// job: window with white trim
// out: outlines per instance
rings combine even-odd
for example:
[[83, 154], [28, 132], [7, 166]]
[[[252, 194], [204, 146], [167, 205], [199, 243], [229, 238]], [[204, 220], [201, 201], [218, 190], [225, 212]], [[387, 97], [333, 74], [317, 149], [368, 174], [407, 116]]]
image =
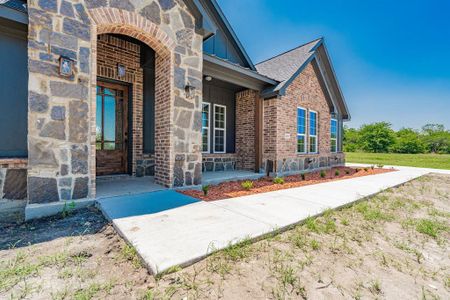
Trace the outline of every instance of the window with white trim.
[[306, 110], [298, 106], [297, 111], [297, 152], [300, 153], [306, 153]]
[[309, 114], [309, 152], [312, 153], [316, 153], [318, 152], [318, 148], [317, 141], [318, 141], [317, 136], [318, 135], [317, 130], [317, 112], [313, 111], [310, 111]]
[[338, 134], [337, 129], [337, 120], [335, 119], [331, 119], [330, 128], [331, 142], [330, 140], [331, 148], [331, 152], [336, 154], [338, 146], [337, 145], [337, 138]]
[[207, 153], [210, 151], [210, 103], [204, 102], [202, 104], [202, 152]]
[[214, 104], [214, 140], [213, 138], [214, 144], [214, 153], [225, 153], [226, 151], [226, 107], [222, 105], [218, 105]]

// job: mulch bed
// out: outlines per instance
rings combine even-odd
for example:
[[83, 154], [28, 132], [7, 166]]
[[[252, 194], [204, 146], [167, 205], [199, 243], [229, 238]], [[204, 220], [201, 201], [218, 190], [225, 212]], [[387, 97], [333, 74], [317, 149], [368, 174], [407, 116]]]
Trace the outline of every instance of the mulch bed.
[[[210, 186], [206, 197], [202, 191], [198, 190], [183, 190], [178, 192], [205, 201], [213, 201], [244, 196], [249, 195], [274, 191], [333, 181], [385, 173], [395, 171], [394, 169], [366, 168], [336, 167], [326, 171], [326, 176], [322, 178], [319, 171], [304, 174], [305, 178], [303, 181], [301, 174], [283, 177], [284, 181], [284, 184], [274, 184], [272, 177], [264, 177], [253, 181], [253, 188], [249, 190], [245, 190], [241, 185], [244, 180], [229, 182], [225, 182], [218, 185]], [[339, 175], [336, 176], [336, 171], [339, 171]]]

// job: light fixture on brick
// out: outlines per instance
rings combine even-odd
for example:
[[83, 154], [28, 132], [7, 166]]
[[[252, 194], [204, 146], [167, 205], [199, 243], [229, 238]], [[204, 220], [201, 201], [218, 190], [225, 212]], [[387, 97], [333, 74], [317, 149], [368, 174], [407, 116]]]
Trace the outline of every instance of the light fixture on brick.
[[126, 73], [126, 69], [125, 65], [121, 64], [117, 64], [117, 73], [119, 78], [125, 77]]
[[212, 81], [213, 78], [210, 76], [205, 76], [204, 79], [209, 82]]

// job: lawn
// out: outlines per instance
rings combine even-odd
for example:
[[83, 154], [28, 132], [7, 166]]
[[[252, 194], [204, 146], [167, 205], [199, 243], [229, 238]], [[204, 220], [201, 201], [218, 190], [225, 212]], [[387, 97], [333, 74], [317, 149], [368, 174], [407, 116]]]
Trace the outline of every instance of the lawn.
[[172, 268], [171, 272], [157, 277], [151, 276], [141, 264], [134, 249], [123, 241], [95, 208], [74, 213], [70, 212], [63, 218], [54, 218], [0, 229], [0, 299], [247, 299], [450, 299], [450, 176], [434, 174], [410, 182], [400, 187], [385, 191], [371, 198], [338, 211], [326, 211], [322, 217], [306, 219], [305, 223], [283, 232], [253, 243], [247, 240], [230, 247], [184, 269]]
[[354, 163], [380, 164], [387, 165], [407, 166], [427, 168], [444, 169], [450, 169], [450, 155], [446, 154], [404, 154], [382, 153], [360, 153], [346, 152], [346, 158], [347, 162]]

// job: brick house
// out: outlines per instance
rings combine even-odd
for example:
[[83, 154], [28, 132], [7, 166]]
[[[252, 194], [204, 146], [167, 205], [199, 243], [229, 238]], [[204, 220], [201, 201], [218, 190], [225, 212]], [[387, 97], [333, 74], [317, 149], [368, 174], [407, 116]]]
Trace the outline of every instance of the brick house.
[[205, 172], [244, 170], [281, 175], [344, 164], [342, 149], [342, 125], [350, 116], [330, 61], [323, 39], [316, 40], [258, 64], [253, 64], [215, 0], [31, 0], [27, 1], [11, 0], [0, 5], [0, 106], [3, 112], [0, 124], [0, 211], [15, 201], [27, 205], [44, 205], [55, 202], [96, 197], [96, 181], [99, 176], [122, 174], [139, 177], [152, 175], [156, 183], [168, 187], [199, 185]]

